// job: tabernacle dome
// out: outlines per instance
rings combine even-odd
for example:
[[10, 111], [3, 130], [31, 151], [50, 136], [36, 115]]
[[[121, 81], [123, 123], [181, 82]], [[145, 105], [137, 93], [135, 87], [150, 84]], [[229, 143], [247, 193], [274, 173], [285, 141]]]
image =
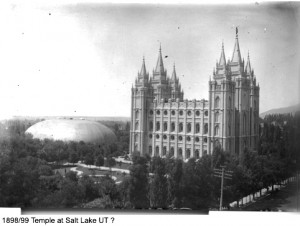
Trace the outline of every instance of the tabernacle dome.
[[46, 139], [61, 140], [66, 142], [73, 141], [78, 142], [82, 141], [88, 143], [111, 143], [116, 141], [116, 137], [114, 133], [108, 128], [102, 124], [97, 122], [84, 120], [75, 120], [57, 119], [52, 120], [47, 120], [39, 122], [35, 124], [26, 130], [26, 133], [31, 134], [35, 138], [42, 139]]

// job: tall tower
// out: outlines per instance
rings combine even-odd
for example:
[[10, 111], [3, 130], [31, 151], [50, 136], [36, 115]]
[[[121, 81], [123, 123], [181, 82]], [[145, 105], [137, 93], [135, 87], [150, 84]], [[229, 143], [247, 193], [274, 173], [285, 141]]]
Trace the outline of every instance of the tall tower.
[[213, 73], [213, 81], [209, 81], [209, 121], [208, 142], [210, 153], [212, 153], [215, 147], [219, 146], [228, 151], [234, 152], [234, 121], [235, 113], [234, 108], [235, 94], [234, 96], [235, 88], [235, 83], [231, 79], [231, 73], [229, 69], [229, 66], [226, 61], [224, 50], [224, 45], [222, 42], [222, 48], [220, 58], [216, 65], [216, 69]]
[[243, 152], [246, 147], [249, 147], [250, 143], [250, 80], [248, 79], [244, 70], [244, 60], [242, 60], [240, 50], [238, 36], [238, 28], [236, 28], [236, 36], [234, 48], [231, 61], [229, 62], [229, 66], [231, 73], [232, 80], [235, 81], [235, 99], [234, 103], [235, 107], [235, 153], [241, 157], [243, 156]]
[[258, 141], [259, 137], [259, 86], [256, 85], [256, 79], [254, 74], [254, 70], [251, 68], [249, 52], [248, 51], [248, 56], [247, 63], [245, 71], [247, 78], [250, 82], [250, 120], [250, 132], [249, 130], [250, 136], [250, 142], [249, 147], [254, 150], [258, 149], [257, 148]]
[[153, 89], [153, 98], [154, 98], [159, 101], [163, 100], [164, 101], [169, 100], [167, 99], [171, 98], [171, 89], [169, 85], [169, 79], [167, 76], [167, 72], [164, 67], [162, 55], [161, 45], [159, 51], [156, 67], [153, 71], [153, 76], [151, 80], [151, 85]]
[[143, 155], [145, 150], [146, 145], [147, 123], [147, 115], [148, 103], [147, 99], [149, 98], [149, 73], [147, 73], [145, 63], [145, 59], [143, 58], [142, 66], [140, 71], [135, 82], [135, 87], [132, 86], [131, 113], [130, 148], [131, 152], [136, 151]]

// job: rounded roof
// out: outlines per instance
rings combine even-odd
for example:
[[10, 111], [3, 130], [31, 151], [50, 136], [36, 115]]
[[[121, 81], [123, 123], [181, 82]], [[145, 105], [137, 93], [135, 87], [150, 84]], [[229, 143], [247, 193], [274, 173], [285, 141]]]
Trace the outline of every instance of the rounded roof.
[[49, 139], [67, 141], [72, 141], [81, 142], [79, 141], [94, 143], [110, 143], [116, 141], [116, 137], [114, 133], [108, 128], [102, 124], [97, 122], [84, 120], [73, 120], [57, 119], [52, 120], [47, 120], [39, 122], [35, 124], [26, 130], [26, 133], [32, 134], [33, 138], [44, 139]]

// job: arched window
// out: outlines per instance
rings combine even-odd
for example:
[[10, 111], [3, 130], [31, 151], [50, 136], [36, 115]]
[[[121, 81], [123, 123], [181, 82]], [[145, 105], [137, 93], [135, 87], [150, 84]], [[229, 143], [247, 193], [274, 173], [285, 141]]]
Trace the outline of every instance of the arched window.
[[156, 131], [159, 131], [160, 129], [160, 122], [157, 122], [156, 125]]
[[174, 147], [171, 147], [170, 149], [169, 156], [172, 157], [174, 156]]
[[183, 123], [179, 123], [179, 132], [182, 132], [183, 130]]
[[195, 133], [199, 133], [200, 131], [200, 124], [198, 123], [196, 123], [195, 129]]
[[246, 115], [244, 112], [243, 117], [243, 133], [245, 136], [246, 132]]
[[163, 130], [166, 131], [168, 130], [168, 126], [167, 122], [164, 122], [163, 126]]
[[163, 156], [166, 156], [167, 151], [167, 147], [165, 145], [163, 148]]
[[159, 156], [159, 146], [156, 146], [156, 148], [155, 155], [158, 156]]
[[204, 134], [207, 134], [208, 132], [208, 124], [206, 122], [204, 125]]
[[139, 110], [136, 110], [135, 115], [137, 120], [138, 118], [139, 120]]
[[219, 111], [215, 112], [215, 122], [219, 122], [219, 112], [217, 112]]
[[135, 130], [138, 130], [139, 128], [139, 124], [138, 120], [135, 124]]
[[220, 106], [220, 98], [217, 96], [215, 99], [215, 108], [219, 108]]
[[191, 123], [187, 123], [187, 133], [190, 133], [191, 131]]
[[186, 159], [190, 158], [191, 152], [190, 148], [189, 150], [188, 148], [186, 151]]
[[214, 135], [217, 136], [219, 135], [219, 126], [217, 125], [216, 124], [215, 129]]
[[139, 136], [138, 134], [135, 134], [134, 138], [135, 142], [138, 142]]
[[173, 121], [171, 124], [171, 132], [174, 132], [175, 130], [175, 123]]
[[178, 151], [178, 157], [182, 157], [182, 148], [179, 148]]
[[153, 121], [150, 121], [149, 124], [149, 130], [152, 131], [153, 131]]
[[197, 148], [195, 151], [195, 156], [194, 154], [195, 158], [197, 158], [198, 160], [199, 156], [199, 150]]

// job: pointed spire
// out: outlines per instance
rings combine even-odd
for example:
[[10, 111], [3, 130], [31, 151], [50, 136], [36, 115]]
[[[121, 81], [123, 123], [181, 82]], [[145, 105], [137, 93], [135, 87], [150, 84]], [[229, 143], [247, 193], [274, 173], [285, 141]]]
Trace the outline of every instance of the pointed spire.
[[139, 74], [141, 75], [139, 76], [145, 77], [147, 75], [145, 63], [145, 58], [143, 55], [143, 60], [141, 70]]
[[176, 74], [175, 63], [174, 61], [173, 68], [173, 72], [171, 78], [172, 81], [175, 81], [176, 79]]
[[234, 49], [231, 62], [240, 63], [241, 63], [241, 56], [239, 44], [238, 35], [238, 29], [236, 26], [236, 37]]
[[251, 75], [252, 69], [251, 71], [251, 66], [250, 61], [249, 50], [248, 52], [248, 56], [246, 68], [245, 70], [247, 75]]
[[162, 56], [161, 45], [160, 43], [159, 54], [156, 67], [155, 72], [158, 73], [164, 73], [164, 68]]
[[225, 66], [226, 62], [226, 60], [224, 50], [224, 43], [222, 40], [222, 47], [221, 54], [219, 62], [219, 66]]

